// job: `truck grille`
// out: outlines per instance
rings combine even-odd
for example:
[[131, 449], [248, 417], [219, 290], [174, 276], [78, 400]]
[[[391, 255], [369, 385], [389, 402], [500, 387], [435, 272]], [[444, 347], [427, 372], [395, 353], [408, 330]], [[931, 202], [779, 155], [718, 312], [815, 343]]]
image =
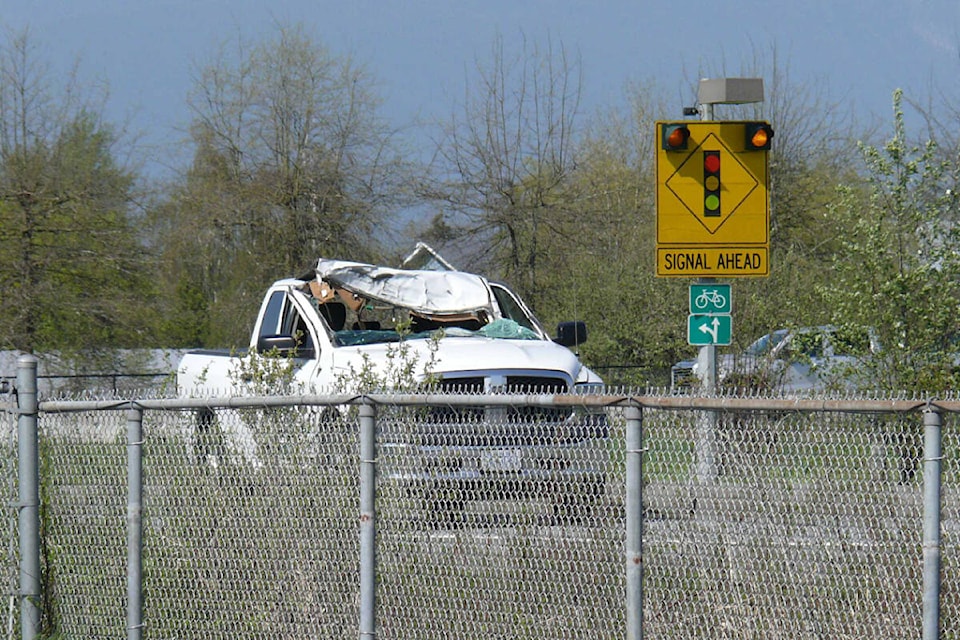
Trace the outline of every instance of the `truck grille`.
[[[484, 407], [479, 406], [440, 406], [432, 407], [420, 433], [423, 445], [438, 446], [453, 444], [468, 446], [491, 446], [496, 447], [574, 442], [584, 439], [587, 435], [569, 408], [517, 406]], [[566, 393], [569, 387], [563, 378], [531, 376], [508, 376], [502, 385], [493, 384], [491, 379], [476, 375], [475, 377], [449, 378], [438, 381], [438, 390], [444, 393], [468, 395], [491, 393], [520, 394], [549, 394]]]

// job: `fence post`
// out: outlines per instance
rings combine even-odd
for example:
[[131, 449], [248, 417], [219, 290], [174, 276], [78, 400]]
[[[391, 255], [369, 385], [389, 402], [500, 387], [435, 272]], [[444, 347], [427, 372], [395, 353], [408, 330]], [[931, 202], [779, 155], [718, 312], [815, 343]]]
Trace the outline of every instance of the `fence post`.
[[360, 624], [359, 635], [361, 640], [375, 638], [376, 634], [376, 513], [375, 509], [376, 481], [376, 410], [374, 405], [365, 401], [359, 406], [360, 430], [360, 581]]
[[924, 490], [923, 521], [923, 594], [922, 598], [923, 616], [922, 640], [935, 640], [939, 639], [940, 613], [940, 553], [941, 503], [942, 417], [938, 409], [929, 405], [923, 413], [925, 430], [924, 441], [924, 459], [923, 478]]
[[21, 640], [34, 640], [39, 633], [41, 588], [40, 570], [38, 417], [37, 376], [38, 359], [30, 354], [18, 357], [17, 394], [19, 411], [18, 420], [19, 527], [20, 549], [20, 582]]
[[143, 410], [131, 407], [127, 412], [127, 473], [128, 493], [127, 516], [127, 622], [127, 640], [140, 640], [142, 636], [142, 498], [142, 447], [143, 443], [142, 432], [142, 424]]
[[625, 444], [626, 452], [626, 632], [626, 640], [641, 640], [643, 635], [642, 625], [643, 619], [643, 576], [642, 531], [643, 506], [642, 495], [642, 459], [643, 455], [642, 440], [642, 409], [638, 406], [629, 406], [625, 408], [626, 424]]

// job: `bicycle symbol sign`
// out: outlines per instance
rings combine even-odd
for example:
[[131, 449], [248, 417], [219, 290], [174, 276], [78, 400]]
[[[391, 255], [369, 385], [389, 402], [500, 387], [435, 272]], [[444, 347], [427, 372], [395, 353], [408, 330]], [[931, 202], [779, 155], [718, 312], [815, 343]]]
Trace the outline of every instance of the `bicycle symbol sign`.
[[730, 314], [732, 309], [731, 288], [729, 284], [691, 284], [689, 291], [689, 313], [694, 314]]

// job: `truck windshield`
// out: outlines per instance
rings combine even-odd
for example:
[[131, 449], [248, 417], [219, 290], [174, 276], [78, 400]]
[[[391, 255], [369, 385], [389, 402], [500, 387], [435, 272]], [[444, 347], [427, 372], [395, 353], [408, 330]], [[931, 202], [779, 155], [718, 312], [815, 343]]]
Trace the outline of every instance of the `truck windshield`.
[[430, 339], [441, 332], [444, 337], [477, 337], [526, 340], [539, 340], [540, 336], [535, 332], [509, 319], [499, 319], [474, 330], [457, 326], [442, 326], [416, 331], [396, 327], [388, 329], [380, 328], [366, 329], [362, 328], [346, 329], [334, 332], [334, 339], [339, 346], [346, 346], [397, 342], [404, 340]]

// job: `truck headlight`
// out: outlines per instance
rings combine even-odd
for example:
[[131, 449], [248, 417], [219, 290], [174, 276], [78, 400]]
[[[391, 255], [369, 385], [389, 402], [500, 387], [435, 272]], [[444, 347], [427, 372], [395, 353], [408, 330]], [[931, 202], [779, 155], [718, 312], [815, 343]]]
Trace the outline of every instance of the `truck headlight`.
[[[596, 405], [592, 406], [583, 405], [575, 408], [575, 416], [583, 437], [592, 438], [605, 438], [609, 436], [609, 431], [605, 407]], [[573, 390], [574, 395], [599, 395], [604, 393], [606, 388], [604, 384], [595, 382], [575, 383]]]
[[587, 395], [600, 394], [604, 392], [606, 386], [602, 383], [592, 382], [584, 382], [582, 383], [576, 383], [573, 389], [573, 393], [579, 395]]

